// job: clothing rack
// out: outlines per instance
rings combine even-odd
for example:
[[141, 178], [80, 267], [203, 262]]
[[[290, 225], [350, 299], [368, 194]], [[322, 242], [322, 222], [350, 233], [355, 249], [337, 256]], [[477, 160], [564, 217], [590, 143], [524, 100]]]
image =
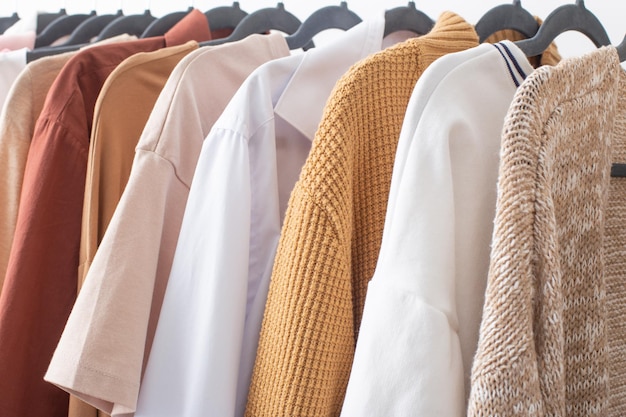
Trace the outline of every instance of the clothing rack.
[[[557, 36], [567, 31], [576, 31], [584, 34], [597, 46], [611, 44], [600, 21], [585, 5], [584, 0], [576, 0], [575, 4], [566, 4], [559, 7], [550, 14], [538, 35], [541, 39], [529, 40], [521, 44], [522, 49], [528, 48], [528, 53], [536, 55]], [[270, 30], [283, 30], [290, 34], [296, 30], [285, 27], [287, 17], [297, 20], [293, 14], [289, 13], [289, 8], [280, 2], [274, 7], [256, 11], [246, 20], [242, 22], [247, 13], [241, 9], [239, 2], [235, 2], [230, 6], [222, 6], [205, 12], [212, 27], [225, 28], [226, 23], [233, 30], [235, 36], [212, 42], [217, 44], [247, 36], [253, 33], [264, 33]], [[110, 15], [105, 15], [110, 22], [100, 29], [98, 40], [124, 33], [143, 37], [161, 35], [184, 17], [190, 9], [173, 12], [157, 18], [147, 8], [143, 13], [128, 16], [124, 16], [121, 9], [113, 16], [117, 17], [111, 20]], [[490, 34], [502, 29], [510, 29], [518, 31], [529, 37], [533, 36], [540, 27], [533, 17], [533, 13], [522, 6], [521, 0], [515, 0], [510, 4], [503, 4], [490, 9], [477, 21], [476, 25], [481, 41]], [[95, 9], [87, 14], [68, 14], [63, 7], [56, 13], [41, 14], [37, 29], [40, 37], [37, 43], [38, 47], [50, 46], [50, 32], [58, 36], [71, 35], [78, 31], [86, 30], [82, 23], [94, 28], [102, 25], [103, 19], [94, 19], [97, 15]], [[414, 2], [410, 1], [407, 6], [389, 9], [386, 14], [388, 21], [386, 33], [396, 30], [410, 30], [423, 35], [432, 25], [433, 17], [419, 10]], [[338, 6], [324, 6], [310, 16], [323, 12], [324, 19], [318, 19], [315, 23], [311, 21], [306, 24], [308, 40], [325, 29], [335, 28], [344, 30], [363, 18], [349, 9], [345, 1]], [[0, 34], [3, 27], [19, 17], [16, 10], [10, 17], [0, 17]], [[84, 44], [84, 38], [73, 37], [62, 45], [66, 46]]]
[[[313, 37], [327, 29], [346, 30], [359, 23], [362, 19], [348, 8], [347, 2], [342, 1], [339, 6], [327, 6], [319, 9], [303, 22], [287, 10], [281, 1], [273, 8], [267, 8], [248, 14], [241, 9], [238, 2], [210, 10], [205, 13], [212, 27], [232, 30], [232, 34], [227, 37], [201, 43], [201, 45], [217, 45], [242, 39], [250, 35], [279, 31], [288, 34], [287, 41], [290, 49], [308, 49], [314, 46]], [[487, 11], [475, 25], [481, 42], [495, 32], [505, 29], [518, 31], [530, 39], [518, 42], [518, 46], [529, 56], [540, 55], [556, 37], [568, 31], [575, 31], [584, 35], [598, 47], [610, 45], [609, 37], [601, 22], [585, 5], [584, 0], [576, 0], [574, 4], [567, 4], [560, 6], [547, 16], [543, 24], [539, 26], [531, 13], [522, 6], [521, 0], [514, 0], [512, 4], [502, 4]], [[153, 17], [149, 9], [138, 15], [124, 16], [120, 9], [116, 15], [97, 16], [94, 9], [90, 14], [67, 15], [65, 9], [61, 9], [57, 17], [50, 22], [36, 38], [36, 49], [26, 55], [29, 62], [42, 57], [76, 50], [85, 45], [85, 32], [95, 34], [94, 29], [99, 29], [96, 39], [101, 40], [125, 33], [135, 35], [142, 38], [162, 35], [184, 17], [192, 9], [171, 13], [159, 18]], [[410, 1], [407, 6], [387, 10], [385, 35], [405, 29], [421, 35], [432, 29], [433, 19], [417, 8], [415, 2]], [[626, 177], [626, 166], [615, 165], [611, 172], [614, 177]], [[621, 62], [626, 61], [626, 39], [617, 47]], [[65, 35], [70, 37], [60, 47], [48, 47], [54, 40]], [[15, 19], [16, 14], [0, 20], [0, 26]]]
[[[5, 102], [0, 120], [0, 157], [7, 181], [0, 181], [0, 353], [0, 414], [87, 417], [99, 414], [150, 416], [301, 415], [338, 415], [343, 402], [346, 416], [411, 415], [416, 408], [458, 410], [433, 414], [459, 417], [467, 400], [511, 397], [510, 406], [519, 408], [514, 392], [543, 393], [536, 381], [553, 381], [557, 395], [584, 388], [608, 368], [594, 359], [605, 354], [604, 317], [620, 319], [603, 313], [605, 265], [620, 262], [620, 288], [626, 280], [622, 254], [626, 233], [611, 241], [624, 195], [611, 194], [605, 210], [604, 199], [626, 173], [623, 153], [625, 105], [618, 97], [626, 88], [617, 55], [624, 61], [626, 47], [581, 0], [564, 0], [540, 21], [526, 0], [499, 0], [469, 19], [452, 7], [439, 15], [419, 3], [381, 4], [378, 16], [367, 16], [356, 3], [310, 4], [308, 13], [296, 12], [294, 2], [247, 5], [246, 0], [199, 11], [191, 1], [163, 14], [148, 0], [137, 10], [104, 14], [95, 4], [89, 12], [69, 13], [65, 8], [39, 17], [37, 31], [27, 28], [33, 46], [5, 49]], [[568, 30], [583, 34], [597, 50], [579, 59], [563, 59], [553, 40]], [[577, 355], [588, 347], [597, 353], [575, 369]], [[568, 314], [574, 316], [587, 331], [571, 330]], [[490, 381], [492, 359], [505, 374]], [[16, 7], [0, 25], [26, 14]], [[541, 372], [530, 383], [515, 372]], [[486, 404], [484, 415], [504, 414]], [[576, 344], [565, 356], [562, 340]], [[553, 352], [556, 365], [541, 369]], [[589, 408], [604, 406], [598, 395]], [[554, 340], [554, 352], [541, 345]]]

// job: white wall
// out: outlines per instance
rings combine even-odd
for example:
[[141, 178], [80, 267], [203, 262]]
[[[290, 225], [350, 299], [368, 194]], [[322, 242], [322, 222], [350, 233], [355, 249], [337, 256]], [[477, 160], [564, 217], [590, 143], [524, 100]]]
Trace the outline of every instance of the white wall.
[[[158, 16], [174, 11], [183, 10], [191, 5], [204, 11], [217, 6], [232, 4], [228, 1], [218, 0], [98, 0], [0, 0], [0, 16], [8, 15], [16, 9], [23, 16], [35, 10], [55, 11], [64, 6], [69, 13], [85, 13], [95, 8], [100, 13], [113, 12], [121, 7], [128, 14], [139, 13], [149, 7], [153, 15]], [[473, 24], [490, 8], [508, 1], [509, 0], [454, 0], [424, 1], [416, 0], [417, 8], [423, 11], [434, 19], [444, 10], [454, 11]], [[604, 25], [613, 44], [619, 44], [626, 33], [626, 0], [586, 0], [586, 7], [594, 13]], [[348, 2], [349, 8], [363, 18], [381, 13], [388, 8], [407, 5], [405, 0], [352, 0]], [[578, 55], [594, 48], [593, 44], [582, 34], [571, 32], [558, 37], [557, 43], [564, 56]], [[329, 0], [284, 0], [285, 8], [302, 20], [319, 7], [340, 3]], [[522, 0], [522, 5], [534, 14], [544, 18], [555, 8], [568, 2], [568, 0]], [[250, 12], [265, 7], [275, 7], [276, 1], [270, 0], [240, 0], [241, 9]]]

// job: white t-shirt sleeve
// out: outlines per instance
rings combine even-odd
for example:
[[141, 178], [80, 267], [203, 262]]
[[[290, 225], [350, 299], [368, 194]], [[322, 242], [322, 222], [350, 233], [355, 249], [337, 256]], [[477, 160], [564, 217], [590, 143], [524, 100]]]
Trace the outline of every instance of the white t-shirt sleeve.
[[205, 140], [192, 184], [158, 325], [140, 393], [136, 416], [162, 416], [233, 415], [246, 311], [246, 307], [250, 222], [250, 175], [247, 141], [230, 130], [214, 128]]

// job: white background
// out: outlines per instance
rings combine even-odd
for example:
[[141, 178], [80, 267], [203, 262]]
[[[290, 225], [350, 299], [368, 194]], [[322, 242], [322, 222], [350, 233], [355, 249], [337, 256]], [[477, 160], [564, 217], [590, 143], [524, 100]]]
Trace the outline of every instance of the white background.
[[[205, 12], [216, 6], [231, 5], [229, 1], [213, 0], [198, 0], [192, 1], [170, 0], [14, 0], [0, 0], [0, 16], [10, 15], [16, 9], [21, 16], [32, 14], [35, 10], [48, 11], [55, 11], [64, 6], [68, 13], [86, 13], [94, 9], [99, 13], [111, 13], [120, 8], [127, 14], [141, 13], [144, 9], [149, 8], [154, 16], [158, 17], [169, 12], [184, 10], [191, 5]], [[416, 0], [416, 7], [435, 20], [440, 13], [445, 10], [454, 11], [471, 23], [476, 23], [483, 14], [492, 7], [508, 2], [508, 0], [452, 0], [424, 1]], [[584, 5], [595, 14], [603, 24], [613, 44], [619, 44], [626, 33], [626, 0], [587, 0]], [[407, 1], [397, 0], [350, 0], [347, 6], [363, 19], [382, 13], [385, 9], [406, 5]], [[593, 44], [582, 34], [570, 32], [557, 37], [557, 44], [563, 56], [579, 55], [594, 48]], [[285, 8], [299, 18], [303, 20], [318, 8], [329, 5], [338, 5], [340, 0], [333, 2], [329, 0], [283, 0]], [[533, 14], [543, 18], [560, 5], [567, 4], [569, 0], [522, 0], [522, 5]], [[274, 7], [277, 2], [268, 0], [240, 0], [241, 8], [249, 13], [264, 7]], [[329, 38], [328, 34], [317, 39], [317, 43], [324, 42]]]

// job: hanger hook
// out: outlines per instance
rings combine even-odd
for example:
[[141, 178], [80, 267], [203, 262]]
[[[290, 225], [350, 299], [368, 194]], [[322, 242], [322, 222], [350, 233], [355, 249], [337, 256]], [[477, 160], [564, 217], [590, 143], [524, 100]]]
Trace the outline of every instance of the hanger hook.
[[146, 0], [146, 9], [144, 10], [149, 10], [147, 11], [151, 10], [151, 0]]

